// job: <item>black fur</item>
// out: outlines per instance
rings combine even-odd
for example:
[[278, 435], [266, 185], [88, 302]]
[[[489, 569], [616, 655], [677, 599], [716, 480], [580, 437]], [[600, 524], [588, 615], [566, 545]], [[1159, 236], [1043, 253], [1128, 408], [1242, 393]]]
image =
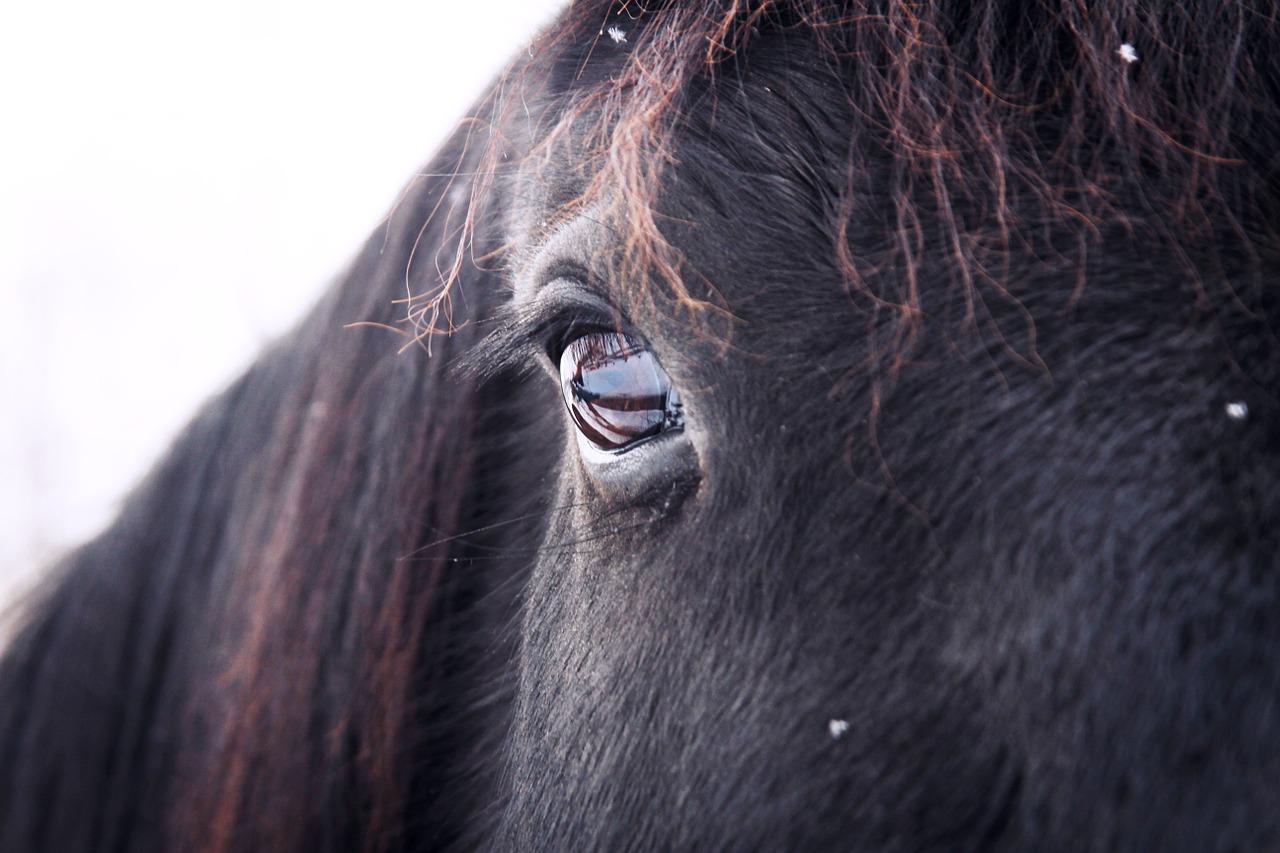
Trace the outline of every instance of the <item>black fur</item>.
[[[0, 850], [459, 849], [1253, 850], [1280, 847], [1280, 309], [1276, 294], [1276, 101], [1238, 99], [1201, 218], [1161, 205], [1203, 177], [1185, 146], [1123, 148], [1109, 100], [1027, 84], [1038, 104], [991, 149], [1022, 160], [1006, 188], [982, 148], [907, 154], [914, 118], [850, 85], [879, 72], [858, 34], [907, 7], [760, 4], [729, 8], [739, 42], [682, 86], [653, 212], [683, 276], [680, 286], [633, 274], [634, 223], [618, 216], [626, 186], [595, 183], [608, 153], [625, 163], [625, 139], [602, 148], [589, 124], [631, 60], [683, 9], [707, 4], [578, 5], [450, 141], [323, 304], [189, 428], [108, 532], [70, 557], [28, 609], [0, 667]], [[620, 325], [644, 339], [682, 393], [687, 426], [604, 464], [582, 456], [548, 357], [575, 325]], [[965, 5], [930, 12], [952, 53], [925, 82], [941, 109], [969, 84], [939, 68], [1041, 83], [1032, 69], [1076, 67], [1065, 18]], [[462, 245], [445, 331], [402, 353], [386, 330], [347, 322], [398, 323], [397, 295], [438, 289]], [[1230, 40], [1255, 92], [1280, 92], [1278, 23], [1259, 12]], [[998, 72], [963, 66], [970, 40], [1005, 46]], [[1185, 77], [1187, 114], [1212, 114], [1196, 79]], [[1133, 74], [1167, 65], [1146, 43]], [[626, 25], [626, 42], [598, 35], [601, 21]], [[934, 155], [955, 175], [920, 171]]]

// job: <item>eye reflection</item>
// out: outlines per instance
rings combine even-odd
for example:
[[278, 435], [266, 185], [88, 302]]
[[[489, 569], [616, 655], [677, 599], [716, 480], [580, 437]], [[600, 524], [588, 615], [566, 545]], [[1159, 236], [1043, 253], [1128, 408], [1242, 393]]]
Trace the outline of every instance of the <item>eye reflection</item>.
[[559, 367], [565, 401], [574, 423], [584, 437], [601, 450], [621, 452], [658, 434], [683, 427], [682, 405], [669, 377], [643, 342], [631, 336], [615, 332], [590, 332], [573, 340], [562, 353]]

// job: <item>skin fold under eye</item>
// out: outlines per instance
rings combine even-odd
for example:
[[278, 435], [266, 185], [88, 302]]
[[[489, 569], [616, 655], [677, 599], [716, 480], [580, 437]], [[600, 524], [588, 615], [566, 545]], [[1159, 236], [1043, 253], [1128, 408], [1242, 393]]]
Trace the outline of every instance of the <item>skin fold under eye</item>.
[[621, 453], [657, 436], [683, 427], [683, 412], [679, 395], [654, 355], [640, 339], [619, 332], [590, 331], [572, 340], [561, 354], [559, 366], [562, 389], [568, 410], [578, 430], [591, 445], [605, 452]]

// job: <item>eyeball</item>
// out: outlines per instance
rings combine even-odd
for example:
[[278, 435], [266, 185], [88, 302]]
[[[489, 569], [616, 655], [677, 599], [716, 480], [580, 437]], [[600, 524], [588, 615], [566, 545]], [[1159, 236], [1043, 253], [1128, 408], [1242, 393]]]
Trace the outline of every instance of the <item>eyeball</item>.
[[559, 367], [563, 396], [571, 418], [580, 434], [592, 447], [611, 454], [621, 454], [664, 433], [683, 429], [684, 419], [680, 397], [666, 372], [644, 342], [623, 332], [591, 331], [578, 336], [567, 345], [560, 356]]

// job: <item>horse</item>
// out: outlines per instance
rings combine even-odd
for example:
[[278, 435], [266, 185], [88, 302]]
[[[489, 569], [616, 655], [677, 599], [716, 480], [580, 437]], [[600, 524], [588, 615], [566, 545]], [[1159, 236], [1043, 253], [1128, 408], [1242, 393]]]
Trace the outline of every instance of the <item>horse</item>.
[[197, 415], [105, 532], [67, 557], [18, 615], [0, 670], [0, 850], [1230, 850], [1280, 847], [1280, 309], [1275, 278], [1280, 247], [1280, 14], [1244, 0], [1043, 0], [577, 0], [493, 83], [310, 316]]

